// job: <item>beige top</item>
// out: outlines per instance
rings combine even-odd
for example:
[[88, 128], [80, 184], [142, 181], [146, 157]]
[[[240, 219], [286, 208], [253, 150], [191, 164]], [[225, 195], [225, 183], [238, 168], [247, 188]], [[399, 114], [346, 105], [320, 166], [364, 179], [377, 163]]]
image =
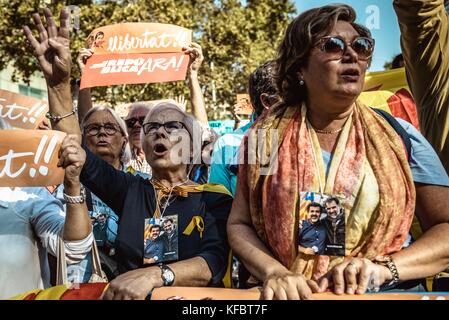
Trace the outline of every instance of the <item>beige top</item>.
[[449, 45], [449, 16], [444, 7], [444, 0], [394, 0], [394, 6], [399, 22], [401, 33], [401, 43], [409, 85], [417, 105], [417, 109], [422, 132], [436, 150], [447, 172], [449, 173]]

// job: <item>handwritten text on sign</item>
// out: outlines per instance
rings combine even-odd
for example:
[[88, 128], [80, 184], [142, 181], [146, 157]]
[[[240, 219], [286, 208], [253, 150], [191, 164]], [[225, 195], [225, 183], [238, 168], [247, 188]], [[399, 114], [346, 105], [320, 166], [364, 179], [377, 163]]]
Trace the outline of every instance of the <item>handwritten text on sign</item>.
[[88, 59], [83, 75], [81, 83], [81, 89], [89, 87], [113, 85], [117, 84], [150, 83], [184, 80], [186, 75], [189, 59], [188, 55], [181, 53], [162, 53], [160, 54], [125, 54], [103, 55], [94, 55]]
[[174, 25], [154, 23], [123, 23], [97, 28], [91, 32], [86, 41], [86, 47], [94, 50], [95, 54], [130, 53], [156, 53], [181, 52], [183, 46], [187, 46], [191, 41], [191, 30]]
[[58, 152], [65, 133], [57, 131], [45, 130], [25, 130], [21, 131], [15, 130], [0, 130], [0, 187], [45, 186], [59, 184], [63, 181], [64, 174], [64, 170], [57, 167], [58, 157]]
[[0, 89], [0, 116], [13, 127], [25, 129], [35, 129], [43, 119], [48, 111], [48, 106], [47, 102], [31, 97]]

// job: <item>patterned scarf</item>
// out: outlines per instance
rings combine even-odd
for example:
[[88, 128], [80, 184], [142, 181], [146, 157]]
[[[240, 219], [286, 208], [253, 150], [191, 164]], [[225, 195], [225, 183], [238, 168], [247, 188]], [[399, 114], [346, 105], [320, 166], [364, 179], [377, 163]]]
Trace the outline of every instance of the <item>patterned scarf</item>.
[[[245, 160], [252, 160], [247, 145], [253, 150], [262, 150], [251, 164], [244, 164], [239, 172], [239, 181], [249, 202], [252, 221], [258, 235], [267, 245], [278, 260], [288, 268], [309, 278], [319, 278], [336, 264], [342, 261], [344, 257], [315, 256], [311, 259], [298, 254], [297, 245], [299, 206], [299, 193], [305, 191], [323, 192], [343, 198], [342, 205], [347, 213], [346, 222], [346, 255], [375, 259], [377, 255], [389, 254], [399, 251], [407, 236], [413, 217], [415, 205], [415, 189], [402, 140], [391, 126], [371, 109], [357, 103], [352, 115], [341, 132], [333, 156], [328, 176], [326, 177], [318, 139], [315, 132], [306, 119], [306, 107], [288, 107], [280, 117], [273, 112], [267, 114], [257, 122], [244, 139]], [[279, 161], [267, 165], [260, 155], [266, 159], [273, 156]], [[280, 143], [275, 142], [271, 129], [277, 130]], [[270, 174], [266, 175], [259, 174], [268, 168]], [[320, 179], [324, 189], [320, 190]]]

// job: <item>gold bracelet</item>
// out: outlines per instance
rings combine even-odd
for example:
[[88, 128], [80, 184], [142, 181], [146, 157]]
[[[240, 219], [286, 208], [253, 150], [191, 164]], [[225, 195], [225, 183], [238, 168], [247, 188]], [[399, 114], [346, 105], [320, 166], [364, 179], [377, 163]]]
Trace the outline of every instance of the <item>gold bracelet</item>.
[[382, 265], [388, 268], [393, 277], [390, 283], [388, 284], [390, 285], [398, 283], [400, 280], [399, 274], [396, 266], [391, 256], [387, 255], [380, 257], [378, 257], [374, 262]]

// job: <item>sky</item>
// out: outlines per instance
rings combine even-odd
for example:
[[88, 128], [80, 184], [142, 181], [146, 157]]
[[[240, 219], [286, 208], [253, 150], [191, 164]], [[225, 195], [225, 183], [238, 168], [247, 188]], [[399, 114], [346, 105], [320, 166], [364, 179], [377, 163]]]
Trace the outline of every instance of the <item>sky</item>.
[[369, 28], [376, 43], [373, 59], [370, 71], [379, 71], [384, 70], [383, 66], [386, 61], [391, 61], [393, 57], [401, 52], [400, 45], [400, 32], [395, 12], [393, 8], [393, 0], [305, 0], [295, 0], [298, 15], [305, 10], [333, 3], [344, 3], [350, 5], [356, 10], [357, 16], [357, 22], [364, 25]]

